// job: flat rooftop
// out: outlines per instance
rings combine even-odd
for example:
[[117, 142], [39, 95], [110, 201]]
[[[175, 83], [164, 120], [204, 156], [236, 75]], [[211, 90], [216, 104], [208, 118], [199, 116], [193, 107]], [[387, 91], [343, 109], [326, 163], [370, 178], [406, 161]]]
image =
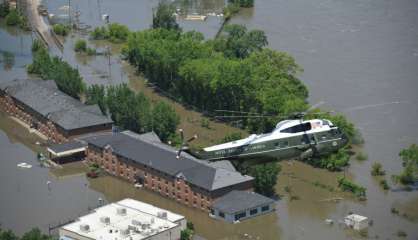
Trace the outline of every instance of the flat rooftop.
[[11, 81], [0, 83], [0, 89], [2, 90], [44, 117], [49, 119], [61, 127], [66, 130], [70, 130], [99, 125], [113, 123], [110, 119], [102, 114], [97, 104], [95, 105], [86, 105], [59, 90], [57, 86], [53, 80], [16, 79]]
[[[179, 226], [179, 223], [173, 221], [178, 221], [184, 219], [184, 216], [179, 215], [132, 199], [126, 199], [119, 202], [110, 204], [97, 208], [90, 214], [80, 217], [76, 222], [63, 226], [62, 229], [90, 239], [101, 239], [106, 240], [110, 239], [115, 240], [122, 239], [139, 240], [151, 237], [172, 228]], [[166, 213], [163, 215], [158, 215], [162, 213]]]

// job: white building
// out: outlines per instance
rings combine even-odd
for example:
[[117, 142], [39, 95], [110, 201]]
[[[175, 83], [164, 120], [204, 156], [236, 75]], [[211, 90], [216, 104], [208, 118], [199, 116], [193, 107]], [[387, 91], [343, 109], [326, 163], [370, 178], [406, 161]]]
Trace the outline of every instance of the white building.
[[131, 199], [125, 199], [118, 202], [109, 204], [102, 207], [97, 208], [87, 215], [81, 217], [74, 222], [64, 226], [59, 229], [60, 239], [81, 240], [141, 240], [145, 239], [160, 240], [175, 240], [180, 239], [180, 232], [186, 228], [186, 221], [185, 217], [151, 205]]
[[368, 218], [360, 215], [354, 214], [353, 214], [346, 216], [344, 219], [344, 221], [347, 226], [359, 231], [364, 229], [368, 227]]

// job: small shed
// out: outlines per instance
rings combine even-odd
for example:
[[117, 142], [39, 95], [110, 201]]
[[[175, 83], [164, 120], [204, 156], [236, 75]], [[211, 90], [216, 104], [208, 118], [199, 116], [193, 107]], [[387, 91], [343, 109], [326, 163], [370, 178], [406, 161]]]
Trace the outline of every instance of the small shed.
[[364, 229], [368, 227], [368, 219], [367, 217], [355, 214], [353, 214], [346, 216], [344, 219], [344, 221], [347, 226], [359, 231]]
[[60, 144], [53, 144], [46, 148], [49, 154], [49, 158], [53, 161], [59, 164], [63, 164], [71, 162], [80, 161], [85, 157], [86, 144], [82, 142], [76, 141], [71, 141], [66, 143]]
[[227, 222], [234, 223], [250, 218], [254, 217], [271, 212], [275, 210], [274, 204], [275, 202], [274, 200], [254, 192], [243, 191], [233, 190], [222, 197], [216, 200], [212, 206], [210, 216], [219, 219], [223, 220]]

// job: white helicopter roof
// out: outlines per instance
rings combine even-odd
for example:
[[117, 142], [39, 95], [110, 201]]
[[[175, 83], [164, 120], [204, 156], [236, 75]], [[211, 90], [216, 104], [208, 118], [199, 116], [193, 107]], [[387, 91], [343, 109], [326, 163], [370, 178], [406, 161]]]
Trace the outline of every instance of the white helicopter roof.
[[246, 138], [213, 146], [205, 148], [204, 147], [204, 151], [213, 151], [231, 148], [249, 144], [251, 144], [277, 139], [284, 137], [288, 137], [294, 135], [299, 135], [304, 133], [305, 131], [302, 131], [294, 133], [288, 132], [283, 132], [283, 130], [296, 126], [301, 124], [310, 123], [311, 129], [306, 131], [308, 133], [324, 131], [328, 130], [333, 127], [332, 123], [328, 120], [324, 119], [312, 119], [310, 120], [301, 121], [299, 120], [284, 120], [279, 122], [276, 127], [272, 132], [258, 135], [254, 134], [251, 135]]

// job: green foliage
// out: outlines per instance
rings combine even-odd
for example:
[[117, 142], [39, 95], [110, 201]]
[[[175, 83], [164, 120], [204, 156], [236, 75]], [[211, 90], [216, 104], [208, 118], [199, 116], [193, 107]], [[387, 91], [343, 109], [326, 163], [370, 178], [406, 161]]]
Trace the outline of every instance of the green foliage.
[[81, 76], [80, 75], [78, 70], [73, 68], [66, 62], [57, 57], [51, 57], [48, 52], [45, 48], [39, 45], [37, 46], [32, 46], [33, 51], [35, 49], [32, 64], [28, 65], [27, 69], [28, 73], [34, 74], [38, 74], [42, 79], [51, 80], [55, 81], [59, 89], [69, 95], [75, 98], [79, 98], [79, 95], [85, 91], [85, 85]]
[[[147, 77], [149, 81], [155, 84], [161, 89], [177, 97], [178, 100], [195, 106], [203, 111], [212, 111], [219, 109], [242, 111], [251, 111], [264, 114], [275, 115], [280, 115], [307, 109], [306, 99], [308, 95], [307, 88], [296, 76], [301, 70], [292, 57], [287, 54], [263, 48], [267, 43], [264, 33], [260, 31], [248, 31], [244, 28], [233, 24], [219, 40], [204, 41], [201, 33], [191, 32], [184, 33], [160, 28], [141, 31], [130, 34], [126, 46], [123, 50], [123, 54], [126, 59]], [[274, 127], [278, 119], [264, 119], [260, 121], [252, 121], [247, 119], [243, 121], [243, 126], [252, 131], [262, 132], [269, 130]]]
[[58, 24], [54, 24], [53, 27], [53, 31], [58, 35], [63, 36], [67, 36], [70, 30], [70, 27], [68, 25]]
[[192, 232], [193, 233], [190, 229], [185, 229], [181, 231], [181, 233], [180, 240], [190, 240], [192, 236]]
[[202, 118], [201, 121], [201, 127], [205, 127], [204, 128], [210, 129], [210, 123], [209, 119], [205, 118]]
[[189, 221], [187, 221], [187, 229], [189, 229], [193, 231], [195, 230], [193, 222]]
[[231, 57], [241, 58], [245, 58], [247, 57], [252, 53], [250, 52], [259, 51], [268, 44], [267, 38], [264, 32], [260, 30], [255, 30], [247, 31], [246, 27], [242, 25], [233, 24], [231, 25], [226, 25], [223, 30], [224, 34], [220, 36], [214, 40], [214, 45], [216, 50], [224, 53], [226, 57], [233, 58]]
[[103, 27], [97, 27], [92, 31], [90, 35], [91, 35], [92, 39], [97, 40], [108, 40], [115, 43], [121, 43], [126, 41], [127, 40], [130, 33], [129, 28], [124, 25], [122, 25], [118, 23], [112, 23], [107, 25], [107, 27], [101, 26]]
[[238, 13], [240, 9], [240, 5], [238, 4], [229, 2], [225, 8], [224, 6], [223, 12], [224, 18], [225, 20], [229, 20], [232, 16]]
[[169, 140], [175, 144], [180, 141], [175, 134], [176, 129], [179, 122], [179, 118], [174, 109], [169, 105], [163, 102], [159, 102], [153, 107], [151, 106], [151, 102], [144, 94], [140, 93], [136, 94], [125, 84], [107, 87], [96, 85], [92, 85], [86, 90], [87, 104], [98, 104], [101, 110], [105, 115], [108, 111], [114, 123], [124, 129], [128, 129], [140, 133], [151, 131], [153, 129], [163, 142]]
[[356, 159], [359, 161], [364, 161], [368, 159], [368, 158], [367, 154], [363, 153], [364, 152], [359, 152], [358, 154], [357, 152]]
[[102, 85], [98, 85], [94, 84], [94, 85], [89, 86], [86, 91], [86, 104], [90, 104], [90, 105], [94, 104], [98, 104], [99, 107], [102, 112], [102, 113], [106, 115], [107, 111], [106, 100], [106, 91], [104, 86]]
[[44, 48], [44, 46], [40, 40], [38, 39], [34, 39], [32, 45], [31, 50], [32, 52], [36, 52], [42, 48]]
[[223, 139], [221, 139], [219, 143], [224, 143], [238, 140], [243, 138], [241, 133], [237, 132], [235, 132], [225, 135]]
[[380, 186], [385, 190], [389, 190], [390, 188], [386, 179], [383, 179], [379, 181]]
[[156, 29], [157, 28], [163, 28], [169, 30], [174, 30], [176, 31], [181, 30], [179, 26], [176, 21], [175, 13], [175, 9], [174, 5], [164, 1], [160, 1], [157, 7], [153, 12], [153, 17], [152, 28]]
[[0, 6], [0, 18], [4, 18], [5, 17], [9, 14], [10, 10], [10, 7], [8, 1], [4, 1], [4, 3], [1, 3]]
[[364, 199], [366, 196], [366, 188], [363, 187], [358, 185], [343, 177], [337, 177], [338, 185], [341, 189], [343, 191], [351, 192], [357, 197], [361, 199]]
[[171, 135], [175, 133], [177, 126], [178, 125], [180, 120], [173, 107], [162, 101], [157, 103], [154, 107], [152, 111], [153, 120], [153, 129], [157, 135], [161, 138], [162, 141], [166, 141], [170, 136]]
[[276, 184], [278, 175], [281, 170], [280, 166], [276, 163], [266, 163], [268, 164], [263, 164], [257, 165], [251, 168], [250, 171], [250, 175], [255, 178], [254, 187], [256, 192], [263, 195], [268, 196], [272, 196], [276, 193], [275, 192], [274, 188]]
[[124, 129], [128, 129], [140, 133], [152, 130], [151, 129], [151, 105], [149, 99], [145, 97], [142, 93], [136, 94], [125, 84], [122, 84], [117, 86], [108, 86], [106, 93], [106, 105], [112, 119], [116, 124]]
[[21, 24], [22, 19], [20, 14], [19, 13], [16, 9], [11, 9], [9, 13], [7, 15], [5, 19], [7, 25], [12, 26], [16, 26], [20, 24]]
[[101, 27], [97, 27], [90, 33], [91, 37], [95, 40], [104, 40], [109, 38], [109, 32], [107, 28], [103, 26]]
[[82, 39], [78, 39], [75, 43], [74, 48], [75, 51], [78, 52], [86, 52], [87, 50], [87, 43], [86, 41]]
[[248, 8], [249, 7], [253, 7], [254, 5], [254, 0], [228, 0], [229, 3], [231, 3], [239, 5], [240, 7], [244, 7]]
[[52, 240], [53, 238], [47, 235], [43, 234], [42, 233], [38, 228], [35, 228], [27, 232], [20, 238], [14, 234], [11, 230], [3, 231], [5, 230], [0, 229], [0, 240]]
[[414, 144], [411, 145], [411, 146], [407, 148], [400, 151], [399, 156], [400, 156], [402, 160], [402, 164], [404, 168], [403, 172], [399, 175], [399, 179], [402, 184], [406, 185], [415, 183], [418, 179], [418, 145]]
[[371, 175], [374, 176], [381, 176], [385, 175], [385, 171], [384, 171], [381, 163], [376, 162], [372, 164]]
[[314, 158], [307, 162], [308, 163], [316, 167], [323, 168], [327, 169], [331, 171], [338, 171], [342, 170], [342, 168], [348, 165], [350, 157], [348, 153], [346, 148], [341, 148], [335, 153], [330, 154], [326, 156], [323, 156], [318, 158]]

